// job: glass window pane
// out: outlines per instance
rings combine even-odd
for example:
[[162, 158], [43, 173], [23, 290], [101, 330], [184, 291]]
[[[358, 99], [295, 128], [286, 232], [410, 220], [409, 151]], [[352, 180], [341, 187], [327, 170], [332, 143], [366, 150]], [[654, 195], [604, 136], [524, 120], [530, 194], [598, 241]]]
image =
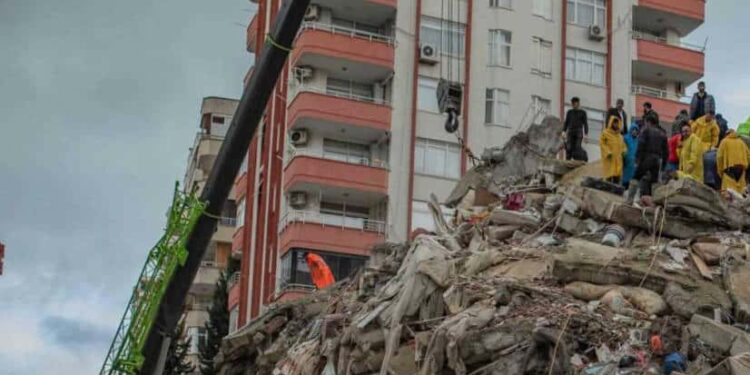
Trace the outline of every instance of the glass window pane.
[[578, 4], [578, 24], [581, 25], [586, 26], [594, 24], [594, 9], [593, 5]]
[[604, 29], [605, 21], [605, 9], [601, 8], [598, 8], [597, 11], [597, 19], [596, 24], [600, 26], [602, 29], [603, 30]]
[[428, 145], [426, 152], [425, 165], [426, 173], [440, 176], [444, 176], [445, 167], [446, 151], [445, 147], [430, 145]]
[[415, 159], [414, 164], [415, 162], [415, 172], [421, 173], [425, 172], [424, 168], [425, 146], [423, 142], [418, 139], [415, 148], [415, 153], [414, 157]]
[[493, 122], [493, 101], [491, 100], [486, 100], [485, 111], [485, 123], [488, 124], [492, 124]]
[[575, 2], [571, 0], [568, 0], [567, 5], [567, 22], [570, 23], [575, 23], [576, 16], [575, 13], [576, 8], [575, 6]]
[[585, 61], [578, 61], [576, 75], [576, 80], [584, 82], [591, 82], [592, 63]]
[[566, 58], [566, 79], [573, 80], [575, 76], [575, 61], [571, 58]]
[[593, 72], [592, 83], [599, 85], [603, 85], [604, 83], [604, 77], [605, 75], [604, 70], [605, 70], [603, 65], [595, 64], [594, 64], [593, 68]]
[[452, 147], [452, 149], [448, 152], [445, 166], [446, 170], [446, 176], [450, 178], [460, 178], [460, 153], [458, 147]]

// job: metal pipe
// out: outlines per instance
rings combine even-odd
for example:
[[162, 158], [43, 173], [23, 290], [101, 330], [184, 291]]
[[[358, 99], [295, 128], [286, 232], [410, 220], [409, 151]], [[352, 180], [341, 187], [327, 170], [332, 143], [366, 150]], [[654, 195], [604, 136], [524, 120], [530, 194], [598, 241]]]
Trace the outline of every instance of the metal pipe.
[[205, 215], [201, 216], [188, 239], [187, 248], [189, 254], [184, 266], [178, 269], [170, 283], [160, 305], [157, 317], [148, 337], [144, 350], [145, 361], [139, 374], [150, 375], [159, 373], [159, 354], [163, 341], [173, 332], [182, 312], [187, 293], [198, 270], [208, 244], [216, 229], [217, 219], [234, 183], [235, 178], [248, 151], [249, 145], [257, 129], [270, 97], [284, 67], [292, 44], [311, 0], [286, 0], [279, 11], [277, 20], [266, 42], [249, 83], [246, 87], [201, 196], [202, 200], [208, 202]]

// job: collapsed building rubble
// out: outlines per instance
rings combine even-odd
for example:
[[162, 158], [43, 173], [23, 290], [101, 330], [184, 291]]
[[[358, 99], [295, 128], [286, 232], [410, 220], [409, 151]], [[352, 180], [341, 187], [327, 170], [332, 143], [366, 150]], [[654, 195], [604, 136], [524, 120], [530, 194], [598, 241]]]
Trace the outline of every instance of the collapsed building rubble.
[[735, 196], [729, 199], [691, 180], [673, 181], [654, 190], [653, 207], [633, 208], [604, 184], [585, 182], [579, 171], [590, 167], [553, 159], [559, 147], [559, 122], [550, 119], [513, 138], [504, 148], [486, 152], [483, 164], [472, 170], [458, 185], [447, 202], [456, 208], [454, 220], [446, 222], [435, 199], [430, 205], [438, 229], [406, 243], [377, 245], [367, 266], [353, 278], [299, 300], [271, 305], [257, 319], [225, 338], [216, 360], [221, 374], [382, 374], [746, 374], [750, 373], [750, 237], [740, 230], [750, 227], [750, 202]]

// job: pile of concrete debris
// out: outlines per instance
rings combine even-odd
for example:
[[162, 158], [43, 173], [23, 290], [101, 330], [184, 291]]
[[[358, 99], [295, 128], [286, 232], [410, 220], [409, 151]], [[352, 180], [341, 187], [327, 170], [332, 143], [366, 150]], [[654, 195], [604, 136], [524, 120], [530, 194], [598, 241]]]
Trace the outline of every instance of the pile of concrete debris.
[[225, 339], [216, 361], [222, 374], [592, 374], [750, 374], [750, 237], [740, 231], [750, 226], [750, 201], [738, 196], [723, 196], [691, 180], [674, 181], [655, 189], [651, 207], [637, 208], [625, 204], [616, 187], [580, 174], [589, 167], [553, 159], [559, 147], [559, 122], [549, 118], [544, 124], [514, 138], [502, 149], [486, 151], [482, 163], [459, 183], [448, 202], [456, 208], [455, 217], [446, 221], [437, 202], [430, 204], [437, 230], [416, 236], [410, 243], [377, 245], [367, 266], [353, 278], [299, 300], [272, 305], [258, 318]]

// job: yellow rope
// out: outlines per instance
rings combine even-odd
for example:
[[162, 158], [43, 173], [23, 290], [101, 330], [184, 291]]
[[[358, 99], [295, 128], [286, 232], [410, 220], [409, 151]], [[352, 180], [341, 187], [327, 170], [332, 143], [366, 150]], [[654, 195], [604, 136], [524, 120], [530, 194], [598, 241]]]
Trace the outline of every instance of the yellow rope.
[[266, 42], [279, 49], [286, 52], [291, 52], [293, 47], [287, 47], [280, 44], [273, 39], [270, 35], [271, 34], [266, 34], [266, 39], [265, 37]]

